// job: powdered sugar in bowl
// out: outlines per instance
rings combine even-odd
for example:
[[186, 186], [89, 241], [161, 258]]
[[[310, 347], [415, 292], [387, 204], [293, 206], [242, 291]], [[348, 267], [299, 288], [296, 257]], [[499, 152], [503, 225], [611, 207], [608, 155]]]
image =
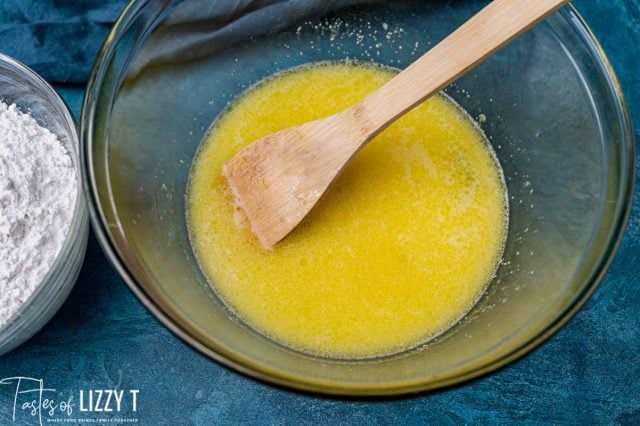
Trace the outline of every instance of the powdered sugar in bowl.
[[0, 128], [3, 133], [0, 137], [0, 219], [0, 269], [0, 347], [0, 355], [12, 350], [40, 330], [59, 308], [70, 293], [81, 267], [87, 244], [89, 219], [81, 184], [77, 128], [70, 112], [64, 102], [48, 84], [34, 72], [13, 59], [0, 54]]

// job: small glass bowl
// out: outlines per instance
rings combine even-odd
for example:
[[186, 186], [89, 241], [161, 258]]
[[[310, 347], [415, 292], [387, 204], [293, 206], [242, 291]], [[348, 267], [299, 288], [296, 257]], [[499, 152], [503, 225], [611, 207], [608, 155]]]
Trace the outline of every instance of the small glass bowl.
[[27, 112], [35, 118], [39, 124], [56, 134], [70, 155], [77, 172], [76, 202], [72, 221], [65, 241], [53, 265], [36, 290], [7, 323], [0, 328], [0, 355], [7, 353], [29, 339], [45, 325], [59, 309], [69, 294], [78, 276], [86, 250], [89, 226], [89, 217], [82, 188], [79, 160], [79, 147], [77, 127], [68, 107], [52, 87], [32, 70], [14, 59], [0, 54], [0, 99], [7, 104], [16, 104], [22, 112]]

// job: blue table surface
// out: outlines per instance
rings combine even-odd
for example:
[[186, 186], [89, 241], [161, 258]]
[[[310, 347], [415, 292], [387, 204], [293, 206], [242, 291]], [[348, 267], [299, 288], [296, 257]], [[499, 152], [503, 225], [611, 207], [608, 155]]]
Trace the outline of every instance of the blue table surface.
[[[567, 424], [604, 423], [640, 424], [640, 211], [637, 197], [640, 186], [636, 186], [635, 202], [627, 231], [610, 271], [592, 298], [564, 328], [534, 352], [495, 373], [454, 388], [391, 400], [345, 400], [302, 394], [278, 388], [253, 380], [212, 361], [190, 348], [154, 319], [128, 289], [117, 273], [108, 263], [95, 238], [91, 235], [84, 265], [73, 293], [54, 319], [30, 341], [0, 359], [0, 377], [25, 376], [44, 379], [46, 387], [56, 388], [60, 396], [77, 395], [79, 389], [139, 389], [137, 412], [103, 413], [84, 416], [95, 419], [136, 418], [142, 424], [203, 424], [264, 423], [307, 424], [366, 423], [560, 423]], [[640, 127], [640, 3], [635, 0], [576, 0], [575, 4], [602, 43], [620, 79], [635, 125]], [[83, 84], [64, 84], [56, 86], [78, 117], [84, 91]], [[0, 424], [11, 424], [14, 396], [11, 386], [0, 386]], [[16, 424], [37, 420], [19, 410]], [[14, 55], [30, 64], [36, 59]], [[55, 57], [48, 66], [57, 69]]]

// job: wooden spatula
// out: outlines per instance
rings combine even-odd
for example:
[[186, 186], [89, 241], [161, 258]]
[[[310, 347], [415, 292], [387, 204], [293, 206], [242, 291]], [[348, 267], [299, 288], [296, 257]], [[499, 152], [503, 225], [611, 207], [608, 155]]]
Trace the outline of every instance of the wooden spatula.
[[379, 132], [406, 112], [440, 90], [538, 22], [568, 2], [568, 0], [494, 0], [466, 23], [378, 90], [354, 106], [328, 117], [286, 129], [259, 139], [243, 149], [225, 164], [223, 172], [238, 205], [245, 213], [254, 232], [264, 247], [269, 248], [281, 240], [298, 225], [320, 198], [354, 154]]

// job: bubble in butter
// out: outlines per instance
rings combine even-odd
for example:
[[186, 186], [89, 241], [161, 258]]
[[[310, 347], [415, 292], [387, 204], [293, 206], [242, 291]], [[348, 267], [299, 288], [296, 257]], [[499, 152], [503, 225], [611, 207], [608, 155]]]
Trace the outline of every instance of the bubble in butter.
[[354, 104], [394, 76], [395, 70], [378, 66], [347, 63], [326, 63], [294, 69], [267, 79], [244, 93], [213, 125], [192, 166], [187, 200], [190, 237], [201, 266], [216, 293], [236, 315], [260, 332], [285, 345], [304, 352], [332, 358], [366, 358], [395, 353], [425, 342], [452, 326], [473, 306], [494, 274], [502, 254], [507, 223], [507, 202], [502, 174], [492, 149], [470, 117], [443, 94], [433, 97], [381, 133], [354, 157], [329, 191], [298, 228], [272, 250], [264, 250], [232, 204], [221, 174], [223, 164], [245, 145], [261, 137], [287, 127], [329, 115]]

